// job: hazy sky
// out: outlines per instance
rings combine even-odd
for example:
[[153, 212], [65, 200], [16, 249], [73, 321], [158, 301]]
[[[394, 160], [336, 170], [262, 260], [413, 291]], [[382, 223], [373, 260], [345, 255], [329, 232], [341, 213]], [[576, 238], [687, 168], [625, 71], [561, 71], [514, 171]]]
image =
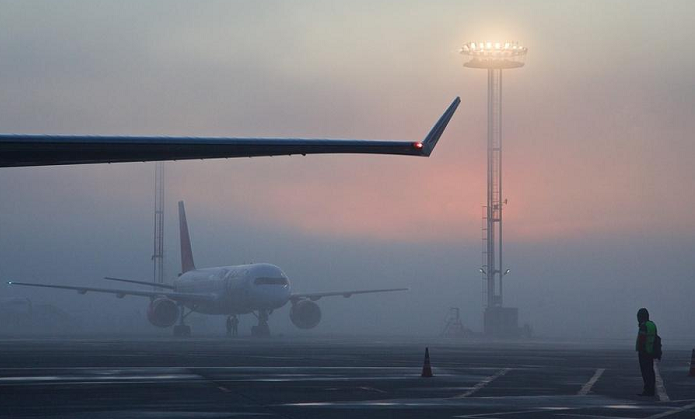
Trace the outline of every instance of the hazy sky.
[[[170, 277], [178, 271], [175, 201], [186, 199], [198, 266], [267, 261], [285, 268], [297, 290], [410, 285], [410, 294], [321, 301], [325, 321], [318, 329], [354, 331], [372, 316], [380, 319], [361, 331], [437, 333], [449, 306], [462, 306], [468, 325], [480, 329], [481, 295], [480, 265], [481, 207], [485, 197], [486, 73], [464, 68], [457, 48], [469, 40], [517, 40], [530, 48], [525, 67], [504, 75], [504, 167], [506, 260], [511, 270], [506, 297], [541, 334], [573, 336], [578, 329], [605, 336], [630, 336], [634, 331], [636, 309], [650, 306], [661, 330], [676, 338], [693, 338], [695, 283], [694, 155], [695, 59], [689, 52], [695, 32], [695, 3], [688, 1], [465, 1], [390, 2], [230, 1], [0, 1], [0, 132], [43, 133], [202, 135], [420, 139], [456, 95], [463, 101], [431, 159], [390, 156], [325, 156], [261, 158], [167, 164], [167, 264]], [[94, 166], [0, 169], [0, 278], [94, 284], [103, 274], [147, 278], [151, 275], [153, 163]], [[2, 289], [4, 296], [31, 296], [120, 313], [124, 307], [144, 307], [146, 300], [121, 301], [105, 295], [80, 298], [24, 289]], [[271, 326], [284, 330], [288, 323], [286, 309], [272, 318]]]

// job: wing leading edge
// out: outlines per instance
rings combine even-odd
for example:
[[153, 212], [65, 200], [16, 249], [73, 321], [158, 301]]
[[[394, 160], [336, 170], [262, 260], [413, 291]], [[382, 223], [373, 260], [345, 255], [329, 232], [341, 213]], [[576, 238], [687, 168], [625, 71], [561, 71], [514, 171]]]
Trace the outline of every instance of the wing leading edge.
[[313, 301], [318, 300], [323, 297], [338, 296], [343, 296], [344, 298], [348, 298], [354, 294], [381, 293], [385, 292], [408, 291], [410, 288], [394, 288], [390, 289], [382, 289], [364, 290], [342, 291], [329, 292], [317, 293], [294, 293], [290, 295], [290, 300], [294, 301], [302, 299], [309, 299]]
[[9, 281], [8, 285], [15, 285], [37, 287], [72, 290], [76, 291], [80, 294], [85, 294], [89, 292], [107, 293], [116, 295], [119, 299], [128, 295], [153, 298], [160, 297], [166, 297], [178, 302], [197, 303], [212, 302], [216, 299], [215, 295], [175, 292], [136, 290], [114, 289], [94, 287], [59, 285], [49, 284], [29, 283]]
[[[160, 291], [132, 290], [103, 288], [97, 287], [74, 286], [51, 284], [30, 283], [9, 281], [8, 285], [13, 285], [47, 288], [70, 290], [74, 290], [83, 295], [89, 292], [93, 292], [113, 294], [119, 298], [123, 298], [128, 295], [153, 298], [160, 297], [165, 297], [180, 302], [197, 303], [212, 302], [216, 300], [215, 295], [191, 293]], [[302, 299], [308, 299], [316, 301], [323, 297], [338, 296], [342, 296], [348, 298], [355, 294], [382, 293], [387, 292], [408, 291], [410, 288], [392, 288], [390, 289], [357, 290], [311, 293], [294, 293], [290, 295], [290, 300], [294, 301]], [[126, 280], [111, 278], [106, 279], [126, 282], [141, 283], [143, 281]], [[157, 285], [148, 283], [147, 285]]]
[[429, 157], [461, 101], [458, 96], [451, 104], [422, 141], [394, 141], [372, 140], [330, 139], [247, 138], [205, 137], [164, 137], [118, 136], [37, 135], [25, 134], [0, 134], [0, 167], [40, 166], [174, 160], [227, 158], [306, 154], [344, 153], [355, 154], [385, 154]]

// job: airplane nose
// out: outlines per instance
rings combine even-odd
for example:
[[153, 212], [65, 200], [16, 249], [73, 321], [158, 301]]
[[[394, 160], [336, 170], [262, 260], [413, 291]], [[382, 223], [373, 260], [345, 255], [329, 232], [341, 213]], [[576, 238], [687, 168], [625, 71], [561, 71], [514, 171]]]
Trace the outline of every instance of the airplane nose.
[[287, 284], [282, 285], [276, 284], [271, 285], [269, 284], [254, 284], [253, 291], [254, 298], [259, 306], [264, 306], [269, 309], [279, 308], [285, 304], [289, 298], [290, 291]]

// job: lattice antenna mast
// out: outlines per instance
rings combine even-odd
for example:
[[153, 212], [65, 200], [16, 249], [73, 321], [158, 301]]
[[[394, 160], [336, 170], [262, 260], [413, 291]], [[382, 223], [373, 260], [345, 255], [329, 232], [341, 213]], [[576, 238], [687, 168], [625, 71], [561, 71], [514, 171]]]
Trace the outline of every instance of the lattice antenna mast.
[[156, 283], [164, 283], [164, 162], [157, 162], [155, 165], [155, 191], [154, 214], [154, 250], [152, 258], [154, 263], [153, 274], [153, 281]]
[[467, 59], [463, 66], [470, 68], [487, 69], [488, 75], [487, 175], [487, 200], [484, 214], [483, 265], [480, 270], [486, 283], [484, 291], [488, 307], [502, 307], [503, 276], [509, 271], [503, 269], [502, 236], [502, 217], [504, 201], [502, 196], [502, 70], [522, 67], [528, 49], [515, 42], [471, 42], [464, 45], [460, 51]]

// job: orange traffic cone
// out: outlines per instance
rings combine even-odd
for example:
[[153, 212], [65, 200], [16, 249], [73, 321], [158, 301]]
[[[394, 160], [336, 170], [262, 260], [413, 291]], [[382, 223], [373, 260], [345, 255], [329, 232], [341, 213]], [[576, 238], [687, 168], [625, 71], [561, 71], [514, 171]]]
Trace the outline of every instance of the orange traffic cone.
[[421, 377], [433, 377], [433, 375], [430, 363], [429, 351], [426, 347], [424, 362]]
[[693, 349], [691, 357], [691, 361], [690, 366], [689, 376], [694, 377], [695, 377], [695, 349]]

